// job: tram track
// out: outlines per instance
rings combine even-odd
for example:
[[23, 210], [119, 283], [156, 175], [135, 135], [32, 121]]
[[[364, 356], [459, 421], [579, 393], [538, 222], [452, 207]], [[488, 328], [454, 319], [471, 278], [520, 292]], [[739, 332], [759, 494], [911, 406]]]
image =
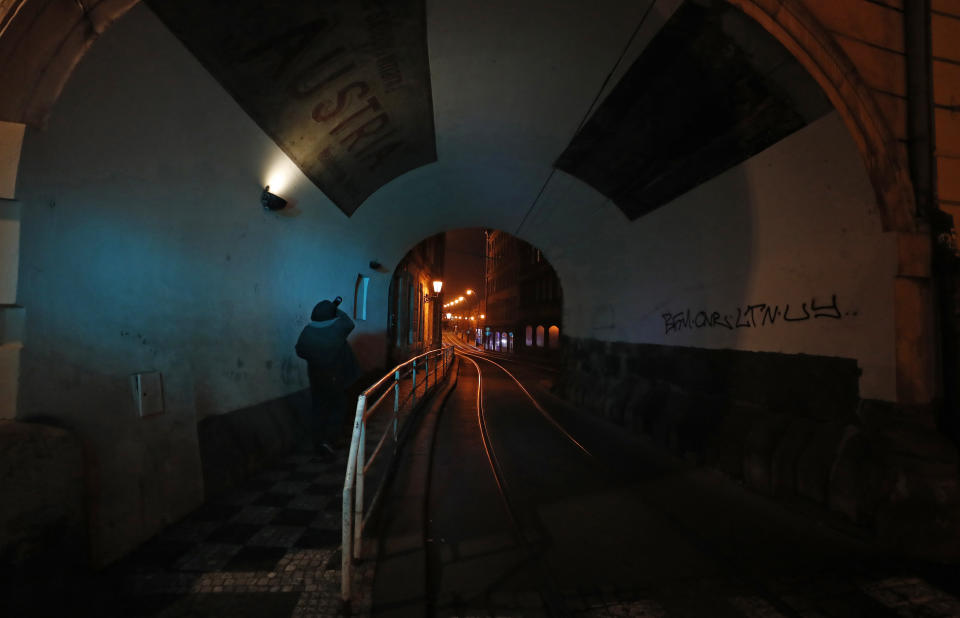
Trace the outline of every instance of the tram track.
[[[529, 575], [533, 571], [536, 591], [541, 607], [521, 609], [521, 615], [539, 615], [562, 616], [571, 614], [565, 605], [570, 582], [565, 587], [558, 581], [569, 577], [552, 573], [551, 562], [547, 557], [561, 539], [554, 539], [539, 520], [538, 507], [550, 501], [527, 495], [530, 491], [529, 472], [506, 463], [496, 444], [496, 430], [491, 428], [485, 403], [485, 382], [492, 380], [491, 371], [506, 377], [520, 395], [517, 399], [527, 400], [526, 410], [532, 408], [563, 439], [552, 443], [555, 450], [559, 442], [565, 442], [588, 461], [586, 466], [600, 468], [608, 479], [610, 472], [604, 462], [595, 459], [592, 453], [554, 418], [535, 398], [516, 375], [497, 361], [485, 356], [484, 352], [454, 341], [447, 341], [456, 347], [458, 355], [472, 367], [477, 377], [476, 391], [472, 399], [483, 458], [496, 487], [503, 512], [510, 524], [510, 535], [523, 554], [523, 560], [490, 580], [489, 592], [499, 587], [510, 588], [510, 579], [518, 573]], [[761, 581], [742, 572], [735, 559], [707, 543], [695, 531], [687, 530], [668, 514], [659, 513], [660, 524], [684, 534], [696, 548], [733, 571], [741, 571], [734, 578], [739, 584], [758, 592], [785, 616], [797, 616], [775, 598]], [[458, 611], [443, 614], [443, 610], [490, 611], [494, 615], [507, 608], [484, 606], [482, 598], [460, 599], [462, 605], [452, 608], [436, 597], [438, 585], [428, 586], [433, 592], [430, 615], [458, 615]], [[517, 483], [511, 482], [510, 473], [526, 472], [527, 478]], [[445, 568], [434, 558], [432, 579], [437, 580], [436, 570]], [[428, 537], [438, 536], [431, 529], [428, 522]], [[514, 413], [521, 408], [515, 404], [509, 406]], [[498, 397], [502, 400], [507, 396], [501, 392]], [[509, 454], [516, 460], [516, 453]]]
[[[489, 376], [503, 380], [498, 386], [501, 398], [508, 396], [502, 392], [508, 383], [514, 403], [509, 406], [511, 413], [537, 413], [527, 418], [527, 422], [538, 416], [581, 456], [592, 458], [590, 451], [572, 435], [546, 411], [515, 374], [501, 364], [456, 342], [450, 342], [455, 344], [461, 360], [460, 370], [469, 367], [476, 376], [476, 389], [471, 399], [480, 449], [497, 494], [507, 526], [512, 545], [474, 555], [464, 560], [497, 560], [512, 552], [513, 562], [499, 576], [491, 580], [480, 598], [460, 599], [466, 606], [457, 609], [484, 610], [491, 594], [496, 596], [498, 589], [511, 586], [517, 578], [529, 581], [534, 587], [526, 596], [528, 603], [532, 596], [539, 599], [540, 608], [526, 608], [540, 615], [566, 615], [557, 583], [542, 559], [547, 535], [537, 521], [534, 504], [530, 503], [522, 488], [513, 484], [511, 474], [518, 472], [504, 462], [497, 445], [496, 429], [491, 425], [485, 403], [485, 393]], [[428, 561], [428, 606], [431, 616], [450, 610], [449, 599], [440, 599], [440, 572], [447, 568], [440, 555], [446, 548], [441, 531], [433, 525], [433, 519], [427, 516], [427, 538], [436, 541], [441, 551], [433, 551], [433, 559]], [[443, 443], [435, 437], [435, 444]], [[432, 495], [425, 498], [429, 504]]]

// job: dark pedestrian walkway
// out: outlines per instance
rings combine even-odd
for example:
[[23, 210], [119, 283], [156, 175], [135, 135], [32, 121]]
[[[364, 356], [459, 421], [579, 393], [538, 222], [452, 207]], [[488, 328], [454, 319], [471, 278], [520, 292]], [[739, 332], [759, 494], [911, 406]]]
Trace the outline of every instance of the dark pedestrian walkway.
[[[341, 566], [340, 545], [341, 499], [347, 452], [343, 448], [332, 461], [325, 461], [312, 454], [293, 454], [254, 477], [230, 493], [209, 502], [104, 571], [76, 581], [49, 583], [50, 598], [37, 598], [36, 594], [9, 609], [12, 615], [128, 616], [145, 617], [318, 617], [344, 615], [340, 599]], [[360, 565], [355, 589], [359, 594], [350, 611], [364, 613], [364, 582], [371, 579], [373, 564]]]
[[345, 451], [335, 461], [327, 462], [308, 454], [293, 455], [255, 477], [230, 494], [206, 504], [183, 521], [159, 535], [112, 569], [121, 585], [121, 600], [127, 615], [144, 616], [216, 615], [227, 616], [325, 616], [339, 613], [341, 496], [345, 465]]

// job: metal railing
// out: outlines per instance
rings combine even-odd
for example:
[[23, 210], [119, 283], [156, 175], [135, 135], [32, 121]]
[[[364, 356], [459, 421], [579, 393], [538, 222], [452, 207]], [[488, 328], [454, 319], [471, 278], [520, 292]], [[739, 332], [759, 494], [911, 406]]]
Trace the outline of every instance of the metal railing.
[[[351, 599], [351, 573], [354, 560], [360, 558], [362, 532], [367, 519], [377, 505], [386, 484], [386, 474], [382, 475], [370, 504], [365, 506], [364, 487], [365, 478], [391, 436], [393, 440], [392, 454], [396, 452], [407, 419], [411, 417], [417, 405], [446, 376], [454, 357], [453, 345], [421, 354], [397, 366], [360, 394], [357, 401], [355, 418], [343, 489], [341, 566], [342, 570], [341, 597], [345, 602]], [[365, 456], [368, 427], [375, 432], [382, 427], [382, 434], [369, 457]], [[383, 410], [382, 404], [390, 399], [392, 393], [392, 416], [375, 420], [373, 415]]]

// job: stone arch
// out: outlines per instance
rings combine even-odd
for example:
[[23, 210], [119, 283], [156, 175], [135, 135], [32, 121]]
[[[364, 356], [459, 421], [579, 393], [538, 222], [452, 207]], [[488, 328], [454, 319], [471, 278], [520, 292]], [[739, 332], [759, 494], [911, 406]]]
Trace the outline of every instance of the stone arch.
[[726, 0], [757, 22], [781, 43], [815, 79], [842, 118], [860, 153], [877, 198], [884, 230], [896, 233], [898, 273], [894, 283], [894, 295], [897, 398], [903, 404], [929, 404], [937, 397], [935, 325], [931, 284], [931, 242], [917, 215], [914, 191], [906, 155], [899, 145], [891, 127], [856, 67], [835, 39], [799, 0]]
[[781, 43], [801, 64], [817, 82], [843, 119], [861, 154], [880, 206], [884, 228], [888, 231], [912, 232], [917, 230], [914, 193], [907, 160], [890, 126], [856, 67], [834, 38], [799, 0], [727, 0], [757, 22]]
[[[881, 207], [886, 230], [911, 231], [916, 229], [915, 202], [908, 164], [888, 123], [855, 66], [833, 37], [799, 0], [726, 0], [755, 20], [791, 52], [818, 83], [843, 118], [862, 155]], [[0, 120], [42, 125], [74, 69], [88, 49], [109, 26], [137, 4], [138, 0], [88, 0], [84, 3], [49, 3], [36, 0], [22, 0], [6, 4], [0, 13], [0, 82], [6, 86], [0, 100]]]

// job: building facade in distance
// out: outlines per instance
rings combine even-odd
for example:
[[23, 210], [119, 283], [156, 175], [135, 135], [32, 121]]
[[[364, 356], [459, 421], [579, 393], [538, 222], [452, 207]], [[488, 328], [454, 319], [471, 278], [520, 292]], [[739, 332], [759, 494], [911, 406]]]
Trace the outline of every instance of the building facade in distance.
[[499, 230], [486, 230], [486, 261], [485, 284], [486, 314], [483, 345], [490, 350], [544, 354], [555, 354], [559, 352], [563, 296], [559, 278], [540, 250], [520, 239]]
[[411, 249], [396, 267], [389, 291], [388, 336], [388, 360], [399, 363], [440, 343], [440, 331], [439, 326], [441, 314], [436, 302], [430, 302], [433, 291], [432, 282], [441, 279], [444, 265], [445, 247], [445, 234], [437, 234], [426, 239]]

